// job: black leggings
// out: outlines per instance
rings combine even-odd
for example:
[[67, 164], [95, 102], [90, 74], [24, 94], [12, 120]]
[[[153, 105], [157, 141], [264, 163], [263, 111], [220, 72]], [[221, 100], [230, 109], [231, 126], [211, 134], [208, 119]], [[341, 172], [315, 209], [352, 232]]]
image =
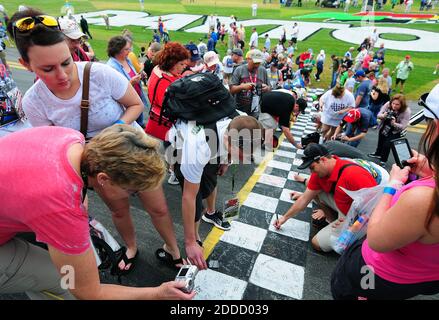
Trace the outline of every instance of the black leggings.
[[372, 275], [369, 271], [362, 270], [366, 265], [361, 253], [362, 244], [364, 239], [360, 239], [353, 243], [343, 254], [340, 258], [331, 276], [331, 292], [334, 299], [339, 300], [357, 300], [361, 297], [370, 300], [400, 300], [410, 298], [420, 294], [427, 295], [433, 295], [439, 292], [439, 281], [410, 284], [398, 284], [382, 279], [378, 275], [374, 274], [374, 289], [364, 289], [360, 287], [364, 277]]
[[395, 133], [397, 134], [390, 133], [386, 136], [382, 134], [382, 130], [380, 130], [378, 139], [378, 143], [377, 148], [375, 154], [381, 156], [381, 161], [386, 162], [387, 162], [391, 148], [391, 141], [395, 139], [397, 139], [401, 137], [400, 133]]

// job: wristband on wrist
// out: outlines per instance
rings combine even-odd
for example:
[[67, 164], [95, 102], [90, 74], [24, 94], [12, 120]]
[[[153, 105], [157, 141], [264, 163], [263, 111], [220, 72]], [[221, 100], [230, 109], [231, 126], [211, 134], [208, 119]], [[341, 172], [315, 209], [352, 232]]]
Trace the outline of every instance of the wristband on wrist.
[[385, 187], [383, 192], [384, 194], [388, 194], [393, 196], [396, 192], [396, 189], [392, 187]]
[[126, 124], [125, 121], [124, 121], [121, 119], [120, 119], [115, 122], [113, 123], [116, 124]]

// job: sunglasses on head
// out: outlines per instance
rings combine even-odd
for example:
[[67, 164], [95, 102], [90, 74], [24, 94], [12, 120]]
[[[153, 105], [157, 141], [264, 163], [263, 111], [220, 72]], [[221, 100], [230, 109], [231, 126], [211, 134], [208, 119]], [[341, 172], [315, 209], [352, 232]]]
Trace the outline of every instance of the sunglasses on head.
[[22, 33], [32, 31], [38, 24], [42, 24], [48, 27], [60, 29], [59, 24], [56, 18], [51, 16], [45, 15], [40, 15], [36, 16], [30, 17], [25, 17], [18, 20], [13, 23], [13, 32], [14, 42], [16, 39], [16, 31], [18, 31]]

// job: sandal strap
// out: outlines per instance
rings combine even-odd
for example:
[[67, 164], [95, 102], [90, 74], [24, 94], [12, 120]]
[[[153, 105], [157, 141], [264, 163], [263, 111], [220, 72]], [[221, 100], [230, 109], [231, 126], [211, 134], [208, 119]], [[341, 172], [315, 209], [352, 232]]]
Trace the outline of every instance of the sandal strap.
[[176, 259], [173, 260], [174, 265], [179, 264], [183, 264], [183, 260], [180, 256], [180, 258]]
[[125, 247], [125, 249], [121, 255], [118, 262], [121, 263], [119, 262], [123, 261], [125, 265], [131, 264], [134, 263], [134, 262], [138, 256], [139, 252], [138, 248], [133, 258], [128, 258], [126, 254], [127, 250]]
[[[171, 263], [175, 265], [178, 264], [182, 264], [183, 262], [183, 261], [182, 257], [181, 257], [177, 259], [173, 259], [172, 255], [166, 251], [162, 248], [160, 248], [156, 250], [156, 256], [159, 258], [163, 259], [164, 262], [164, 259], [167, 259], [169, 264], [170, 263]], [[172, 258], [172, 263], [171, 261]]]

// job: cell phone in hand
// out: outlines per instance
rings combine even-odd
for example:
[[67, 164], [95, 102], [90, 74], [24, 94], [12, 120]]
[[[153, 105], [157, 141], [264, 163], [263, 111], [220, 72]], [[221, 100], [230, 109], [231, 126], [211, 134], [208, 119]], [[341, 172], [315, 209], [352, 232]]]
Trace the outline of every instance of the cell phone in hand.
[[405, 167], [411, 165], [406, 161], [414, 156], [413, 155], [413, 154], [407, 139], [405, 138], [400, 138], [391, 141], [392, 152], [396, 163], [401, 169]]
[[143, 71], [139, 72], [138, 74], [141, 78], [142, 80], [146, 79], [146, 75], [147, 76], [145, 72]]

